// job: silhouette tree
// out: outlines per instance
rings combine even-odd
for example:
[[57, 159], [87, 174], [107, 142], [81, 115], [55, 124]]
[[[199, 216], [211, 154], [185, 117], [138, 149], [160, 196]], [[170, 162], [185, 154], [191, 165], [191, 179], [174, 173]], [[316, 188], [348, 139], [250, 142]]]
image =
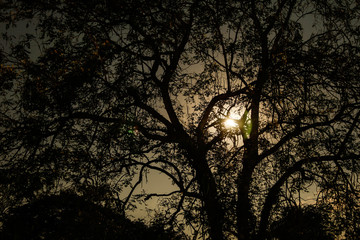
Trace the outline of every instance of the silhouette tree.
[[[359, 92], [359, 3], [355, 1], [312, 0], [244, 1], [219, 0], [157, 1], [135, 0], [65, 1], [35, 1], [7, 1], [2, 4], [1, 19], [9, 30], [2, 36], [9, 41], [2, 51], [1, 66], [1, 166], [5, 203], [21, 203], [61, 189], [97, 186], [108, 186], [110, 194], [102, 200], [112, 207], [127, 212], [136, 206], [136, 202], [157, 198], [162, 201], [162, 216], [169, 226], [178, 230], [190, 231], [194, 238], [228, 239], [265, 239], [269, 237], [270, 226], [282, 208], [294, 201], [300, 203], [305, 190], [319, 189], [321, 199], [330, 203], [337, 198], [350, 209], [358, 209], [359, 183], [351, 180], [359, 173]], [[135, 194], [150, 171], [158, 171], [172, 181], [174, 190], [167, 192]], [[14, 24], [28, 25], [28, 31], [15, 39], [11, 29], [18, 29]], [[234, 118], [232, 124], [225, 124], [227, 118]], [[350, 223], [352, 218], [340, 217]], [[349, 194], [339, 194], [346, 188]], [[353, 201], [341, 201], [348, 198]]]
[[331, 228], [331, 221], [329, 212], [319, 207], [312, 206], [308, 206], [304, 208], [294, 207], [286, 208], [283, 210], [283, 214], [282, 218], [272, 224], [272, 236], [279, 240], [294, 239], [314, 239], [331, 240], [335, 239], [335, 235], [333, 229], [328, 229]]
[[58, 195], [47, 196], [20, 207], [13, 209], [4, 221], [3, 229], [0, 235], [3, 239], [95, 239], [130, 239], [134, 240], [141, 239], [177, 239], [175, 235], [167, 232], [158, 227], [146, 227], [142, 222], [132, 222], [124, 217], [108, 209], [93, 203], [88, 200], [73, 193], [68, 192], [64, 192]]

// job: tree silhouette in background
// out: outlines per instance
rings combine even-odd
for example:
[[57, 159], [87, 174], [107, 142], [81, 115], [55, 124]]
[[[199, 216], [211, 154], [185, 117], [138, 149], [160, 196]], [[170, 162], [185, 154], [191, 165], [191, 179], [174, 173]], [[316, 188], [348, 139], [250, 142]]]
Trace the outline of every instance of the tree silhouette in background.
[[[271, 237], [271, 224], [279, 218], [282, 209], [295, 203], [300, 205], [306, 191], [318, 191], [317, 202], [328, 205], [333, 219], [348, 235], [349, 240], [358, 236], [359, 189], [357, 177], [359, 172], [360, 93], [359, 70], [359, 24], [360, 6], [358, 1], [310, 0], [273, 0], [254, 1], [209, 0], [151, 1], [141, 0], [35, 1], [6, 1], [2, 3], [1, 20], [9, 28], [2, 38], [9, 43], [1, 52], [1, 107], [0, 136], [2, 207], [4, 216], [8, 207], [22, 204], [50, 194], [56, 194], [61, 190], [92, 191], [98, 203], [127, 215], [137, 206], [154, 198], [161, 202], [157, 218], [164, 220], [169, 228], [190, 234], [192, 239], [266, 239]], [[137, 194], [150, 171], [158, 171], [173, 182], [172, 190], [166, 192]], [[29, 31], [14, 39], [12, 33], [27, 23]], [[231, 128], [225, 126], [227, 118], [235, 118]]]
[[280, 240], [294, 239], [300, 239], [304, 240], [308, 239], [331, 240], [335, 239], [334, 229], [329, 229], [331, 226], [331, 219], [329, 215], [327, 210], [310, 206], [304, 208], [294, 207], [290, 207], [283, 209], [283, 213], [282, 218], [272, 224], [272, 232], [275, 237]]
[[0, 235], [4, 239], [86, 239], [127, 239], [131, 240], [144, 239], [177, 239], [176, 236], [166, 232], [159, 227], [148, 228], [140, 222], [132, 222], [108, 209], [95, 204], [73, 193], [68, 193], [64, 192], [59, 195], [47, 196], [20, 207], [13, 209], [11, 213], [4, 222], [3, 230]]

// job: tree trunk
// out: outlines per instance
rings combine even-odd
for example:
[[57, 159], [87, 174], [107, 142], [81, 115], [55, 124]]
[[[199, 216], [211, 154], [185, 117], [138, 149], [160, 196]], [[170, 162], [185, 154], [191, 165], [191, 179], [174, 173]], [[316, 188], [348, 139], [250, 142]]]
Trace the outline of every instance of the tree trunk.
[[200, 187], [200, 191], [203, 198], [204, 205], [204, 209], [207, 217], [210, 230], [209, 234], [212, 240], [223, 240], [224, 238], [223, 230], [224, 218], [224, 212], [220, 203], [217, 191], [217, 186], [215, 180], [206, 160], [206, 153], [198, 149], [195, 152], [191, 150], [192, 159], [192, 163], [196, 171], [196, 178], [198, 183]]
[[238, 190], [237, 212], [237, 216], [238, 234], [238, 239], [241, 240], [248, 240], [250, 237], [250, 226], [249, 221], [250, 217], [250, 213], [249, 211], [250, 205], [248, 197], [248, 186], [245, 185], [247, 184], [239, 183]]
[[243, 167], [241, 172], [239, 173], [237, 181], [237, 198], [237, 217], [238, 239], [241, 240], [250, 240], [253, 230], [251, 224], [252, 219], [251, 204], [249, 197], [250, 184], [251, 184], [253, 172], [258, 161], [258, 142], [259, 120], [259, 111], [260, 95], [263, 82], [265, 76], [262, 71], [259, 75], [260, 82], [256, 85], [254, 94], [252, 98], [251, 112], [251, 116], [252, 128], [249, 139], [244, 139], [244, 153], [242, 161]]
[[205, 207], [205, 211], [206, 211], [209, 223], [210, 233], [210, 238], [213, 240], [222, 240], [224, 239], [223, 230], [223, 220], [224, 216], [223, 211], [219, 202], [217, 198], [211, 194], [207, 194], [209, 195], [204, 198]]
[[238, 199], [237, 200], [237, 210], [236, 214], [237, 214], [238, 237], [239, 240], [249, 240], [251, 235], [251, 222], [252, 216], [251, 209], [251, 205], [249, 197], [249, 192], [253, 167], [247, 164], [243, 164], [243, 171], [239, 174], [237, 182]]

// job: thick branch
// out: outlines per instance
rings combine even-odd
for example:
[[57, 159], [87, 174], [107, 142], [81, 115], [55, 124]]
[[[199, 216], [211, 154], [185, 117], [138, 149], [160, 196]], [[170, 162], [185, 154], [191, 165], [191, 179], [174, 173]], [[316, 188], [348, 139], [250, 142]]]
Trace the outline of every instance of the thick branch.
[[[337, 114], [334, 118], [328, 121], [311, 124], [308, 125], [303, 127], [299, 127], [295, 128], [295, 130], [287, 134], [281, 139], [271, 148], [266, 151], [265, 151], [260, 155], [259, 160], [260, 161], [270, 155], [274, 153], [282, 146], [287, 142], [293, 138], [299, 135], [303, 132], [313, 128], [330, 125], [331, 124], [338, 120], [341, 114]], [[343, 112], [342, 110], [341, 113]]]
[[175, 73], [179, 63], [181, 56], [185, 49], [186, 44], [188, 43], [192, 28], [194, 18], [193, 14], [195, 9], [197, 5], [197, 0], [193, 5], [190, 10], [190, 17], [189, 21], [185, 26], [185, 32], [178, 47], [174, 52], [174, 56], [171, 58], [171, 62], [167, 69], [166, 69], [162, 79], [162, 83], [160, 85], [161, 92], [163, 100], [164, 105], [171, 122], [174, 124], [176, 129], [183, 131], [183, 128], [177, 116], [172, 103], [171, 99], [169, 95], [169, 84], [173, 77]]

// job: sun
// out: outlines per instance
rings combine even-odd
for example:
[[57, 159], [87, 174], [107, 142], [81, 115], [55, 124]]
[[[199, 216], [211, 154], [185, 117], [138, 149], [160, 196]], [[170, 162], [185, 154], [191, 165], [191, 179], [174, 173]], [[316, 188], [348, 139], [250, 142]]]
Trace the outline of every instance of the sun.
[[238, 122], [237, 124], [236, 120], [229, 118], [225, 120], [224, 124], [225, 128], [229, 129], [233, 128], [238, 127]]

